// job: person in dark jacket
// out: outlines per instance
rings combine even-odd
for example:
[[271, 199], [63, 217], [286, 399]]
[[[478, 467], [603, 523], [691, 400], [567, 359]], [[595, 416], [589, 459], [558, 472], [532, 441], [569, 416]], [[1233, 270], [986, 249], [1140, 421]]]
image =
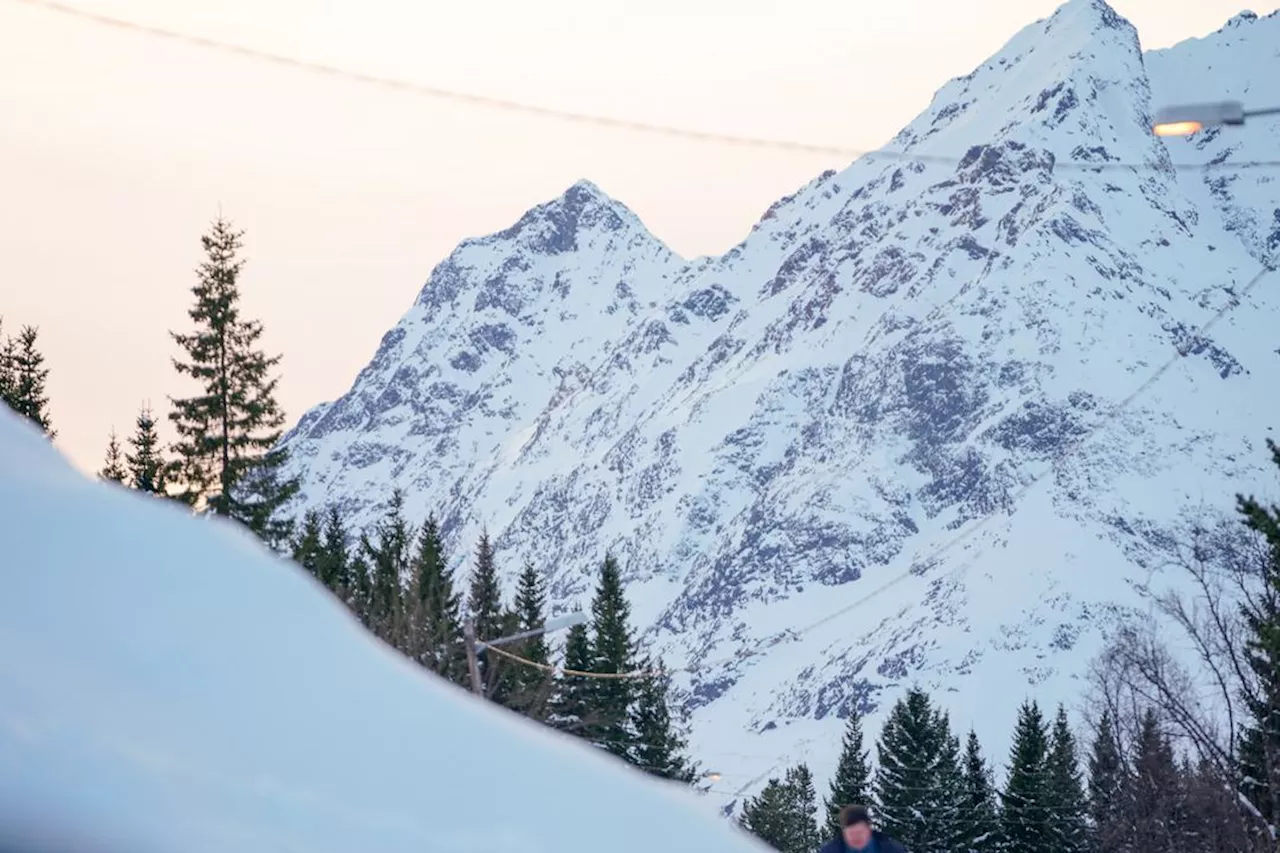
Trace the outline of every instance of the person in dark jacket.
[[839, 821], [842, 828], [841, 834], [822, 847], [819, 853], [907, 853], [904, 847], [896, 840], [878, 830], [873, 830], [868, 809], [861, 805], [847, 805], [840, 810]]

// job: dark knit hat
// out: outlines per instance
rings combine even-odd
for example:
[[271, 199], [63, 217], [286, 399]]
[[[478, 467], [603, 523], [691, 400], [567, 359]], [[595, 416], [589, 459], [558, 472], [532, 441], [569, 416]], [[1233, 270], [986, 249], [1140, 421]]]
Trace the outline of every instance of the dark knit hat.
[[839, 821], [842, 828], [846, 827], [859, 823], [871, 823], [869, 811], [864, 805], [851, 804], [843, 807], [839, 814]]

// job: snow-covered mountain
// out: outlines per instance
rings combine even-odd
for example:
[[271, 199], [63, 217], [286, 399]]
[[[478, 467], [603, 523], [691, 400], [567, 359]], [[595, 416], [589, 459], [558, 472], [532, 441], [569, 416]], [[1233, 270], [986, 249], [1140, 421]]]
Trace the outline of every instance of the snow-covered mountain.
[[725, 825], [687, 788], [657, 780], [593, 748], [464, 693], [401, 657], [365, 632], [345, 608], [299, 568], [276, 558], [244, 531], [216, 519], [196, 519], [173, 503], [84, 477], [33, 425], [0, 407], [0, 541], [4, 542], [0, 604], [0, 851], [279, 853], [473, 853], [501, 849], [548, 853], [586, 853], [600, 849], [602, 837], [616, 853], [686, 850], [766, 853], [767, 847]]
[[[606, 548], [621, 557], [645, 640], [685, 671], [698, 757], [724, 773], [726, 791], [751, 790], [780, 761], [807, 759], [820, 779], [834, 767], [841, 718], [856, 707], [876, 720], [906, 685], [926, 685], [1000, 757], [1020, 699], [1075, 700], [1082, 671], [1109, 622], [1142, 602], [1131, 585], [1148, 577], [1143, 532], [1172, 522], [1189, 503], [1229, 508], [1236, 491], [1267, 490], [1269, 470], [1262, 440], [1280, 408], [1265, 382], [1277, 361], [1275, 276], [1242, 295], [1280, 241], [1280, 170], [1186, 170], [1173, 165], [1280, 158], [1280, 133], [1262, 123], [1168, 144], [1150, 134], [1153, 91], [1161, 102], [1233, 97], [1280, 103], [1280, 15], [1238, 17], [1216, 34], [1143, 56], [1135, 29], [1101, 0], [1071, 0], [1049, 18], [1027, 26], [981, 68], [948, 83], [887, 149], [825, 174], [771, 207], [743, 242], [721, 257], [685, 261], [669, 251], [623, 206], [586, 181], [531, 211], [508, 231], [464, 243], [440, 265], [346, 396], [309, 411], [285, 440], [305, 486], [297, 510], [338, 502], [360, 523], [372, 522], [399, 485], [414, 516], [441, 515], [460, 565], [486, 526], [509, 573], [530, 556], [552, 571], [558, 604], [584, 602]], [[1195, 331], [1231, 302], [1240, 302], [1202, 338]], [[1178, 352], [1186, 355], [1144, 386]]]

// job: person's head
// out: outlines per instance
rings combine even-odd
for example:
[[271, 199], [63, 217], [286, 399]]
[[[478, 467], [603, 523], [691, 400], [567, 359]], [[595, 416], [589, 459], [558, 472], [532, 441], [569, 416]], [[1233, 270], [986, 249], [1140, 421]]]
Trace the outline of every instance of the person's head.
[[843, 838], [847, 845], [858, 851], [867, 847], [872, 837], [872, 830], [869, 812], [865, 805], [846, 805], [841, 811], [839, 817]]

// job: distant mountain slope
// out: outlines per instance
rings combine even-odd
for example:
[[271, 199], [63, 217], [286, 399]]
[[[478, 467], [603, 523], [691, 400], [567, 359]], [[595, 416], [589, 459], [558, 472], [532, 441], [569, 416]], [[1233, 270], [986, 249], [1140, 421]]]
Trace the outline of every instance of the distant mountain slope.
[[[1267, 206], [1279, 207], [1277, 172], [1177, 172], [1172, 162], [1218, 156], [1280, 159], [1278, 136], [1260, 124], [1222, 132], [1218, 149], [1156, 139], [1150, 132], [1153, 88], [1166, 100], [1222, 54], [1250, 57], [1238, 79], [1280, 80], [1275, 17], [1240, 20], [1214, 36], [1153, 54], [1151, 80], [1133, 27], [1101, 0], [1071, 0], [1049, 18], [1027, 26], [973, 73], [950, 82], [889, 147], [921, 158], [869, 155], [776, 203], [741, 244], [722, 257], [686, 262], [671, 255], [622, 207], [585, 183], [531, 212], [513, 230], [465, 244], [435, 270], [416, 302], [345, 397], [308, 414], [286, 440], [306, 485], [297, 509], [337, 501], [363, 523], [375, 519], [395, 484], [408, 488], [412, 513], [444, 515], [458, 564], [486, 526], [510, 572], [528, 555], [553, 571], [557, 601], [581, 601], [605, 548], [621, 556], [645, 638], [673, 665], [685, 666], [697, 748], [732, 780], [748, 783], [780, 757], [806, 755], [820, 778], [833, 767], [840, 717], [856, 707], [877, 718], [902, 688], [918, 680], [1002, 752], [1018, 699], [1075, 697], [1078, 676], [1110, 621], [1138, 603], [1143, 530], [1172, 521], [1189, 501], [1222, 506], [1266, 478], [1262, 435], [1278, 413], [1267, 379], [1276, 361], [1276, 285], [1259, 287], [1201, 340], [1193, 333], [1258, 274], [1268, 241]], [[1181, 348], [1186, 354], [1135, 400], [1127, 399]]]

